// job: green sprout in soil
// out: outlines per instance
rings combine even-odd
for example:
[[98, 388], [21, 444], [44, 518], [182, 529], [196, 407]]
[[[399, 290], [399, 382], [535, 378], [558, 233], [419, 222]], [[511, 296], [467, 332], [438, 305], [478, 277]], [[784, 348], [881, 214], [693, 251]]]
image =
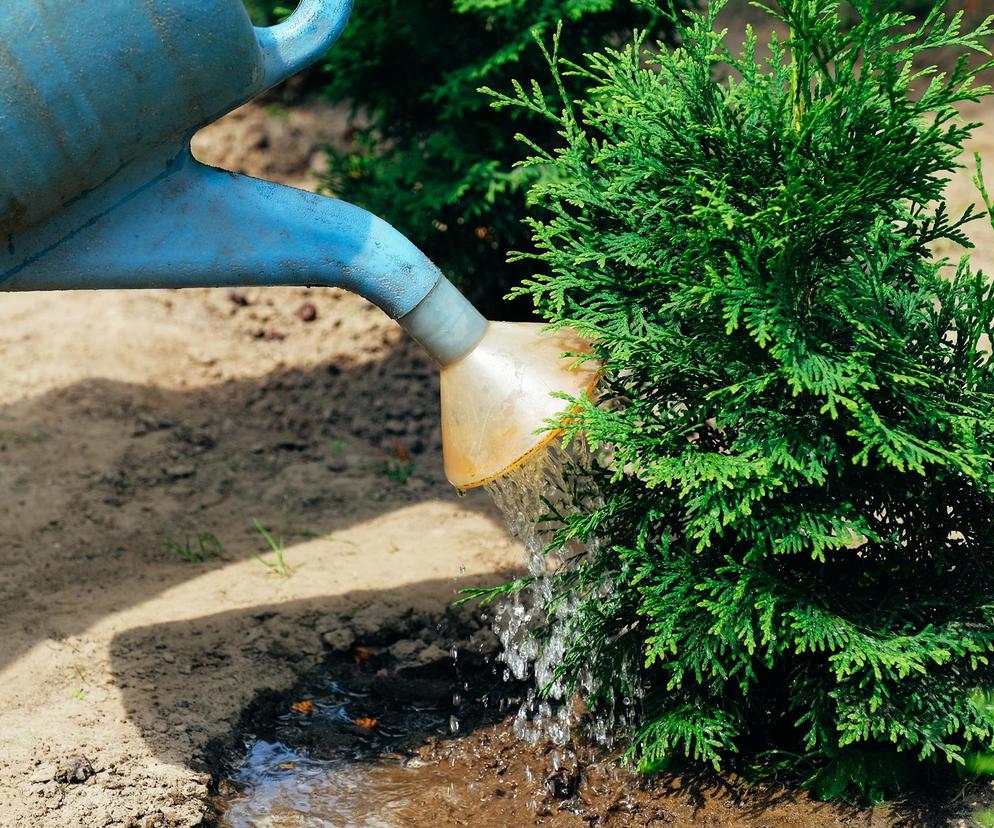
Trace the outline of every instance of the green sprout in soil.
[[272, 117], [280, 120], [287, 121], [290, 115], [290, 109], [280, 104], [273, 103], [266, 106], [266, 113]]
[[223, 552], [223, 547], [216, 535], [210, 532], [200, 532], [192, 537], [186, 537], [181, 540], [171, 540], [167, 542], [167, 549], [187, 563], [201, 563], [219, 558]]
[[254, 557], [272, 573], [284, 578], [290, 577], [293, 573], [293, 569], [285, 559], [285, 549], [284, 532], [282, 528], [276, 536], [257, 519], [254, 519], [253, 523], [256, 530], [265, 541], [273, 554], [272, 559], [267, 559], [257, 553]]
[[[675, 760], [722, 769], [764, 759], [778, 775], [790, 770], [821, 796], [883, 799], [927, 772], [945, 777], [994, 743], [994, 710], [979, 700], [994, 687], [994, 372], [989, 342], [994, 329], [994, 290], [966, 255], [956, 262], [934, 256], [936, 242], [971, 248], [964, 226], [992, 208], [953, 213], [945, 189], [977, 124], [962, 120], [957, 107], [991, 94], [978, 80], [993, 31], [990, 19], [970, 33], [939, 4], [920, 22], [887, 0], [785, 0], [769, 10], [787, 33], [762, 45], [750, 29], [740, 50], [731, 48], [716, 23], [724, 2], [714, 0], [703, 13], [671, 14], [680, 46], [635, 41], [569, 62], [549, 53], [555, 103], [538, 83], [520, 83], [495, 102], [550, 121], [561, 140], [528, 145], [544, 178], [531, 189], [534, 276], [521, 287], [552, 326], [570, 326], [591, 341], [603, 372], [600, 400], [577, 399], [563, 429], [584, 436], [598, 456], [587, 481], [601, 495], [566, 514], [556, 542], [600, 540], [577, 565], [551, 575], [552, 607], [570, 606], [559, 674], [571, 689], [596, 680], [591, 709], [636, 697], [640, 713], [628, 757], [648, 772]], [[935, 54], [963, 53], [947, 72], [930, 65]]]
[[405, 483], [411, 476], [415, 469], [415, 465], [413, 461], [409, 460], [405, 462], [396, 458], [391, 458], [381, 466], [383, 474], [391, 480], [398, 483]]
[[409, 453], [399, 442], [395, 442], [385, 460], [376, 467], [378, 471], [394, 482], [405, 483], [415, 471], [415, 462]]
[[77, 701], [84, 701], [88, 694], [85, 688], [90, 682], [86, 673], [80, 665], [76, 664], [71, 667], [79, 683], [72, 693], [72, 698]]

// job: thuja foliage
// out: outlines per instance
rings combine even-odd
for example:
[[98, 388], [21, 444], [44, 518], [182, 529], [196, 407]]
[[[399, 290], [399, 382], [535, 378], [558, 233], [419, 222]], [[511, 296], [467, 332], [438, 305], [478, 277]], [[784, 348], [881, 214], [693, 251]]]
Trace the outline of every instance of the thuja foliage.
[[[804, 769], [821, 794], [881, 794], [904, 766], [957, 765], [994, 744], [994, 714], [985, 699], [994, 676], [994, 375], [988, 343], [994, 324], [994, 300], [988, 279], [969, 264], [934, 258], [935, 245], [970, 247], [963, 225], [985, 212], [950, 215], [944, 188], [975, 125], [959, 120], [955, 105], [987, 95], [965, 55], [984, 53], [991, 21], [968, 33], [936, 7], [919, 23], [877, 0], [787, 0], [771, 11], [790, 33], [768, 43], [768, 59], [751, 30], [734, 50], [714, 27], [721, 0], [705, 12], [676, 16], [680, 48], [636, 42], [573, 62], [551, 54], [556, 105], [535, 86], [496, 96], [496, 106], [527, 110], [557, 128], [565, 148], [553, 151], [533, 141], [531, 164], [547, 171], [531, 195], [542, 208], [530, 222], [540, 273], [522, 287], [553, 326], [571, 326], [590, 339], [605, 374], [597, 403], [581, 400], [563, 424], [570, 436], [583, 432], [602, 458], [581, 486], [597, 488], [603, 504], [562, 515], [560, 538], [602, 539], [581, 565], [557, 575], [555, 601], [579, 601], [561, 671], [572, 682], [587, 670], [600, 679], [603, 696], [646, 693], [629, 755], [649, 770], [680, 754], [719, 767], [738, 754]], [[929, 51], [941, 48], [965, 53], [949, 72], [928, 68]]]
[[526, 185], [542, 175], [541, 168], [511, 168], [522, 154], [513, 134], [525, 124], [542, 142], [555, 143], [556, 129], [523, 110], [497, 113], [477, 90], [481, 85], [507, 86], [515, 74], [534, 75], [544, 70], [544, 60], [532, 37], [535, 32], [548, 37], [560, 19], [568, 21], [569, 31], [562, 41], [563, 56], [577, 57], [641, 26], [663, 32], [654, 13], [627, 0], [364, 0], [356, 2], [346, 31], [325, 59], [326, 93], [333, 101], [351, 103], [369, 120], [357, 119], [356, 150], [332, 153], [331, 171], [325, 181], [327, 189], [378, 214], [402, 230], [476, 300], [492, 306], [519, 276], [528, 275], [505, 264], [507, 251], [529, 242], [524, 226]]

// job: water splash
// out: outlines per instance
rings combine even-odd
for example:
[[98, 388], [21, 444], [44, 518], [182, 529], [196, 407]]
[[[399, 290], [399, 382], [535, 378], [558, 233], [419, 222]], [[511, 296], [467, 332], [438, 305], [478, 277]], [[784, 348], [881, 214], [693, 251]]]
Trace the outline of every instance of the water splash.
[[[574, 439], [567, 447], [556, 441], [518, 467], [485, 487], [505, 520], [511, 534], [523, 544], [531, 583], [496, 610], [492, 625], [502, 645], [501, 658], [507, 666], [504, 677], [531, 681], [532, 687], [514, 718], [514, 733], [531, 744], [543, 738], [565, 745], [581, 718], [582, 700], [600, 690], [599, 682], [589, 671], [581, 672], [573, 698], [558, 671], [564, 657], [580, 633], [572, 623], [580, 602], [575, 596], [558, 596], [551, 618], [546, 610], [556, 591], [554, 577], [576, 567], [597, 553], [602, 541], [596, 538], [583, 543], [575, 539], [564, 545], [553, 545], [554, 535], [561, 524], [556, 516], [597, 507], [601, 503], [595, 494], [580, 494], [572, 482], [584, 478], [594, 459], [584, 439]], [[588, 732], [598, 743], [610, 745], [616, 726], [628, 724], [631, 718], [630, 704], [618, 712], [610, 701], [598, 710]], [[635, 669], [625, 669], [628, 684], [637, 685]], [[605, 595], [610, 594], [611, 584], [602, 586]]]

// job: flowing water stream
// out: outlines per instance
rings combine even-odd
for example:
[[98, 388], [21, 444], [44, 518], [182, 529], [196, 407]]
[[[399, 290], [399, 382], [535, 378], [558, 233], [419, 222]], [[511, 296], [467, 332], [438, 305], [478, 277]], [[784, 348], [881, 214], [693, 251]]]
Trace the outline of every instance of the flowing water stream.
[[[559, 602], [551, 618], [544, 609], [553, 596], [556, 575], [573, 568], [597, 550], [597, 540], [582, 544], [574, 540], [563, 546], [553, 544], [554, 534], [560, 523], [557, 516], [567, 514], [578, 507], [589, 508], [597, 504], [595, 495], [582, 493], [578, 486], [593, 461], [585, 442], [576, 439], [567, 447], [556, 441], [517, 468], [486, 486], [489, 494], [501, 513], [511, 534], [524, 545], [531, 584], [497, 609], [494, 619], [494, 630], [502, 644], [501, 657], [511, 676], [533, 685], [515, 718], [515, 734], [532, 743], [544, 737], [565, 745], [577, 721], [574, 702], [557, 671], [564, 655], [579, 633], [572, 625], [578, 605], [573, 597]], [[609, 742], [613, 715], [611, 711], [595, 723], [595, 737], [600, 742]], [[596, 690], [596, 683], [590, 674], [580, 676], [578, 694], [585, 696]]]

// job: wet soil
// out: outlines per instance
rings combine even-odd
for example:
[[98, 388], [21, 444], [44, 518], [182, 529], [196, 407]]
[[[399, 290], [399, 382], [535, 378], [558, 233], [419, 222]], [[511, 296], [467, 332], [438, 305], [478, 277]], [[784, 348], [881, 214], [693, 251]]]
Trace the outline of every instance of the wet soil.
[[309, 826], [407, 824], [400, 815], [418, 793], [423, 778], [414, 769], [426, 770], [435, 763], [421, 755], [442, 741], [503, 721], [514, 693], [525, 689], [504, 684], [494, 658], [496, 639], [466, 611], [451, 611], [442, 617], [413, 619], [331, 653], [324, 664], [287, 693], [263, 693], [246, 711], [233, 739], [217, 741], [209, 748], [216, 762], [218, 820], [226, 828], [245, 828], [264, 822], [272, 827], [297, 824], [303, 818]]
[[647, 779], [626, 769], [612, 751], [578, 740], [565, 747], [544, 741], [529, 745], [513, 733], [513, 713], [530, 688], [504, 678], [503, 666], [495, 657], [497, 642], [473, 616], [453, 612], [434, 619], [411, 619], [391, 631], [379, 630], [375, 644], [354, 644], [331, 653], [324, 664], [286, 693], [264, 693], [246, 711], [232, 738], [212, 744], [217, 793], [213, 800], [217, 828], [293, 828], [437, 828], [441, 826], [523, 826], [647, 828], [706, 826], [713, 828], [825, 828], [832, 826], [941, 826], [965, 824], [972, 805], [950, 790], [871, 809], [814, 801], [797, 786], [766, 782], [749, 784], [733, 776], [672, 774]]

